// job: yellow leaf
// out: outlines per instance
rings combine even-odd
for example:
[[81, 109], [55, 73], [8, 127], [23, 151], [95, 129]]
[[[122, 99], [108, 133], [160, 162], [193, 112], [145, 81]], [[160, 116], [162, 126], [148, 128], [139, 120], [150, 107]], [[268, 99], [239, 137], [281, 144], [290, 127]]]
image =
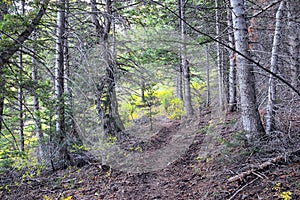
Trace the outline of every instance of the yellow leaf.
[[64, 200], [73, 200], [73, 197], [71, 196], [69, 196], [63, 199]]

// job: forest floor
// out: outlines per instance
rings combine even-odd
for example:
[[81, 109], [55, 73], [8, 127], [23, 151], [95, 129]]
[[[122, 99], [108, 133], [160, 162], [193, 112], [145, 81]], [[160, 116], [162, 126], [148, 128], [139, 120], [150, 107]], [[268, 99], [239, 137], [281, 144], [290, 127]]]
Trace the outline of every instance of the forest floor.
[[[2, 173], [0, 179], [2, 188], [0, 192], [0, 199], [13, 199], [17, 200], [44, 199], [48, 200], [53, 199], [81, 200], [96, 199], [131, 199], [135, 200], [150, 199], [165, 199], [169, 200], [182, 199], [259, 199], [300, 199], [300, 161], [288, 161], [279, 155], [269, 154], [261, 154], [255, 149], [243, 146], [243, 141], [240, 137], [239, 115], [237, 113], [229, 114], [225, 117], [213, 117], [210, 111], [205, 111], [198, 118], [188, 122], [179, 120], [155, 120], [154, 125], [155, 132], [144, 147], [148, 153], [164, 146], [175, 134], [187, 132], [196, 132], [195, 137], [183, 154], [160, 169], [137, 173], [124, 171], [104, 166], [97, 162], [88, 164], [81, 167], [72, 167], [63, 170], [43, 172], [38, 176], [28, 176], [18, 177], [16, 172], [10, 172]], [[149, 124], [142, 124], [134, 131], [147, 132], [142, 130], [149, 128]], [[234, 181], [229, 180], [239, 174]]]

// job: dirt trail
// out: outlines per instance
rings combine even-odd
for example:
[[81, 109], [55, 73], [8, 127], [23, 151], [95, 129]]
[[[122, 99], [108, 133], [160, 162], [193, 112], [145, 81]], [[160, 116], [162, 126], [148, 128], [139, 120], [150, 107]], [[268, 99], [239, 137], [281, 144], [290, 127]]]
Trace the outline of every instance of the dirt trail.
[[[204, 145], [213, 144], [218, 149], [222, 144], [222, 140], [230, 139], [232, 130], [236, 129], [231, 125], [232, 121], [237, 119], [237, 115], [230, 116], [222, 123], [217, 124], [212, 131], [218, 132], [218, 140], [211, 142], [217, 138], [208, 137], [208, 129], [212, 124], [210, 113], [208, 112], [201, 116], [201, 118], [190, 122], [185, 122], [166, 120], [157, 123], [155, 133], [149, 136], [143, 143], [139, 143], [142, 147], [145, 154], [150, 154], [170, 144], [181, 145], [176, 142], [176, 138], [185, 133], [196, 131], [192, 143], [175, 160], [156, 170], [151, 170], [139, 173], [125, 172], [117, 169], [111, 168], [95, 163], [78, 168], [70, 168], [52, 173], [44, 174], [38, 177], [24, 179], [22, 183], [17, 185], [13, 183], [20, 180], [20, 178], [12, 178], [10, 186], [6, 189], [0, 190], [0, 199], [18, 199], [22, 200], [39, 199], [62, 199], [67, 198], [75, 200], [122, 199], [126, 200], [131, 199], [136, 200], [153, 199], [175, 200], [212, 199], [280, 199], [281, 192], [291, 191], [293, 199], [300, 199], [299, 193], [300, 167], [299, 163], [288, 166], [284, 165], [273, 166], [269, 171], [260, 172], [261, 177], [253, 176], [248, 177], [244, 180], [231, 183], [227, 183], [228, 177], [234, 176], [236, 172], [243, 170], [239, 167], [248, 161], [242, 159], [241, 163], [233, 162], [231, 158], [219, 156], [220, 151], [211, 151], [211, 146], [206, 153]], [[280, 181], [281, 187], [275, 192], [273, 188]]]

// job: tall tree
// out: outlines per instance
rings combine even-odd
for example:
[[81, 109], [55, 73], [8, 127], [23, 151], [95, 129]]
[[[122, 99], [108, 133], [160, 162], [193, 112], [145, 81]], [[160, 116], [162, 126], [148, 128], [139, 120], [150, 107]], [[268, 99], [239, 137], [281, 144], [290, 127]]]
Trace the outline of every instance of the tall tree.
[[181, 40], [180, 51], [181, 59], [180, 57], [182, 72], [183, 72], [184, 88], [184, 93], [183, 95], [184, 103], [186, 111], [186, 115], [189, 117], [193, 115], [194, 111], [192, 106], [191, 91], [191, 80], [190, 65], [187, 59], [186, 52], [187, 51], [186, 46], [186, 36], [187, 32], [185, 20], [186, 20], [185, 13], [186, 2], [182, 0], [180, 0], [180, 8], [179, 6], [180, 11], [181, 21], [180, 25], [181, 35]]
[[56, 130], [58, 146], [59, 149], [58, 154], [58, 158], [63, 162], [61, 167], [65, 167], [65, 166], [69, 165], [70, 158], [68, 152], [67, 148], [65, 124], [65, 112], [64, 89], [64, 52], [65, 22], [65, 15], [66, 11], [65, 8], [65, 4], [67, 0], [57, 0], [57, 16], [56, 39], [56, 45], [55, 52], [56, 56], [55, 65], [55, 86], [56, 108]]
[[[277, 65], [277, 61], [279, 48], [280, 40], [282, 35], [281, 31], [282, 27], [282, 20], [283, 10], [285, 6], [285, 1], [281, 1], [281, 2], [278, 9], [276, 13], [276, 17], [275, 30], [273, 42], [272, 52], [271, 57], [270, 70], [275, 74], [277, 74], [278, 69]], [[271, 73], [269, 78], [268, 99], [267, 109], [266, 120], [266, 134], [270, 134], [274, 127], [274, 118], [275, 112], [274, 112], [276, 96], [276, 84], [274, 76]]]
[[210, 105], [211, 99], [211, 95], [210, 80], [210, 69], [209, 54], [209, 46], [207, 43], [205, 46], [206, 62], [206, 86], [207, 90], [206, 99], [206, 106], [209, 107]]
[[[236, 78], [236, 65], [235, 54], [233, 50], [229, 50], [229, 92], [228, 111], [231, 112], [236, 111], [237, 107], [237, 97]], [[229, 47], [232, 49], [234, 49], [234, 38], [232, 24], [232, 17], [230, 8], [227, 8], [227, 19], [228, 31], [228, 35]]]
[[[24, 152], [24, 141], [25, 143], [24, 134], [24, 112], [23, 107], [24, 101], [23, 94], [24, 96], [23, 89], [22, 81], [23, 77], [23, 68], [24, 70], [23, 63], [23, 59], [22, 46], [19, 55], [19, 82], [18, 95], [19, 113], [19, 129], [20, 147], [20, 151], [23, 152]], [[25, 14], [25, 0], [22, 0], [21, 3], [21, 13], [23, 17]]]
[[65, 130], [70, 132], [70, 128], [74, 130], [75, 126], [74, 118], [72, 110], [73, 110], [73, 98], [71, 80], [71, 69], [70, 62], [71, 58], [69, 50], [69, 36], [70, 32], [69, 27], [69, 11], [70, 5], [69, 0], [65, 0], [65, 23], [67, 26], [65, 27], [64, 42], [64, 46], [63, 44], [64, 50], [64, 86], [66, 94], [66, 126], [67, 126], [69, 130]]
[[[44, 135], [43, 135], [41, 119], [40, 112], [40, 107], [39, 98], [36, 90], [39, 86], [38, 66], [38, 61], [33, 55], [32, 60], [32, 80], [34, 84], [33, 91], [33, 114], [35, 123], [35, 127], [36, 135], [38, 142], [37, 155], [37, 159], [39, 164], [42, 164], [43, 156], [43, 141]], [[36, 56], [38, 54], [37, 49], [37, 44], [36, 46], [37, 40], [37, 36], [38, 32], [36, 29], [32, 35], [33, 44], [32, 51]]]
[[261, 122], [257, 104], [256, 100], [255, 81], [253, 70], [253, 64], [246, 58], [250, 58], [248, 36], [246, 20], [246, 13], [244, 4], [244, 0], [231, 0], [232, 13], [234, 33], [235, 45], [236, 51], [240, 53], [238, 53], [237, 57], [239, 88], [241, 100], [241, 106], [243, 126], [247, 137], [250, 143], [254, 137], [264, 132], [264, 129]]
[[[183, 101], [183, 79], [182, 74], [183, 76], [182, 65], [182, 58], [181, 51], [182, 45], [180, 45], [179, 50], [179, 59], [177, 71], [176, 82], [176, 94], [177, 98], [178, 98]], [[182, 22], [183, 24], [182, 11], [182, 0], [178, 0], [178, 17], [179, 15], [178, 23], [178, 27], [181, 33]]]
[[105, 74], [100, 82], [97, 87], [96, 101], [98, 113], [103, 128], [106, 135], [111, 134], [115, 134], [125, 128], [120, 118], [118, 110], [118, 105], [116, 92], [115, 87], [116, 62], [112, 53], [109, 41], [109, 34], [111, 30], [113, 13], [112, 2], [111, 0], [105, 0], [105, 11], [102, 15], [105, 21], [101, 24], [98, 18], [98, 14], [101, 14], [97, 7], [96, 0], [92, 0], [91, 2], [92, 20], [95, 27], [97, 38], [97, 42], [103, 50], [103, 58], [105, 62]]
[[299, 88], [300, 84], [300, 65], [299, 61], [300, 45], [300, 27], [299, 23], [300, 13], [300, 8], [299, 1], [297, 0], [289, 0], [287, 1], [288, 11], [288, 21], [289, 19], [288, 26], [288, 34], [289, 44], [290, 62], [291, 76], [292, 82], [292, 86], [296, 88]]
[[[4, 95], [5, 89], [4, 91], [5, 81], [5, 76], [3, 72], [4, 64], [3, 60], [1, 58], [0, 60], [0, 133], [2, 133], [3, 114], [4, 110]], [[8, 6], [3, 2], [1, 2], [0, 5], [0, 22], [3, 21], [4, 15], [7, 14], [8, 10]], [[2, 36], [0, 33], [0, 38], [2, 38]]]
[[[220, 110], [222, 110], [224, 109], [223, 98], [223, 69], [221, 59], [221, 52], [220, 43], [217, 42], [216, 45], [217, 60], [218, 76], [218, 81], [219, 99], [219, 106]], [[215, 15], [216, 37], [219, 38], [220, 36], [220, 32], [219, 15], [219, 0], [215, 0]]]

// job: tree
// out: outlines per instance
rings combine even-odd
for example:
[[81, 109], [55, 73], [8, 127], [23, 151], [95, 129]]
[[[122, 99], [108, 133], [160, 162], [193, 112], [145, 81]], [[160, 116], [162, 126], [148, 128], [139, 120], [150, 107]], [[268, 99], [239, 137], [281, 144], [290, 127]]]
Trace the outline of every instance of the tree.
[[299, 42], [300, 38], [300, 32], [299, 34], [300, 27], [298, 22], [299, 20], [299, 12], [300, 14], [299, 2], [296, 0], [289, 0], [287, 1], [288, 13], [288, 20], [289, 18], [288, 25], [288, 29], [289, 27], [288, 33], [289, 45], [290, 61], [291, 65], [290, 63], [291, 76], [292, 84], [295, 88], [299, 88], [300, 80], [299, 76], [300, 72], [299, 56], [300, 46]]
[[[182, 66], [182, 58], [181, 51], [182, 45], [180, 45], [179, 50], [179, 60], [177, 72], [176, 83], [176, 92], [177, 98], [178, 98], [183, 101], [183, 80], [182, 73], [183, 75]], [[179, 18], [178, 21], [178, 26], [181, 33], [182, 22], [183, 24], [182, 12], [182, 0], [178, 0], [178, 14]]]
[[101, 16], [104, 18], [104, 22], [101, 24], [98, 18], [99, 11], [96, 5], [96, 0], [92, 0], [91, 2], [92, 20], [96, 31], [97, 39], [97, 43], [103, 50], [103, 59], [105, 62], [105, 74], [98, 84], [97, 89], [96, 99], [97, 111], [103, 127], [106, 137], [110, 134], [114, 135], [124, 129], [124, 126], [120, 118], [118, 111], [118, 105], [116, 93], [115, 88], [115, 84], [116, 62], [113, 56], [109, 42], [109, 34], [111, 30], [113, 12], [112, 11], [112, 0], [106, 0], [105, 9], [105, 13]]
[[[217, 42], [216, 45], [217, 60], [218, 76], [218, 82], [219, 100], [219, 106], [220, 110], [222, 110], [224, 109], [223, 94], [223, 69], [221, 61], [221, 52], [220, 43]], [[218, 38], [220, 37], [220, 33], [219, 16], [219, 0], [215, 0], [215, 8], [216, 6], [215, 13], [215, 19], [216, 25], [215, 23], [216, 29], [216, 37]]]
[[66, 140], [67, 140], [66, 136], [65, 125], [65, 112], [64, 89], [64, 41], [66, 24], [65, 19], [65, 15], [66, 11], [65, 8], [65, 4], [67, 0], [57, 0], [57, 17], [56, 40], [56, 44], [55, 53], [56, 57], [55, 64], [55, 87], [56, 109], [56, 134], [57, 134], [56, 138], [58, 143], [59, 152], [58, 158], [65, 163], [63, 163], [64, 168], [69, 163], [70, 159], [67, 148]]
[[[236, 65], [235, 52], [232, 50], [229, 50], [229, 94], [228, 111], [231, 112], [236, 111], [237, 107], [237, 97], [236, 78]], [[227, 18], [228, 32], [228, 36], [229, 46], [233, 49], [234, 49], [234, 38], [232, 24], [232, 18], [231, 11], [228, 7], [227, 9]]]
[[[277, 64], [278, 50], [280, 42], [281, 37], [282, 21], [283, 10], [285, 6], [285, 1], [281, 1], [281, 2], [277, 11], [276, 16], [275, 32], [274, 35], [272, 51], [271, 57], [270, 70], [275, 74], [277, 74]], [[274, 127], [274, 117], [275, 113], [274, 111], [275, 107], [276, 95], [276, 84], [274, 76], [271, 74], [269, 78], [268, 100], [266, 119], [266, 134], [270, 134]]]
[[[3, 114], [4, 110], [4, 95], [5, 89], [4, 91], [5, 82], [5, 78], [3, 72], [4, 64], [5, 64], [3, 60], [1, 58], [0, 61], [0, 133], [2, 133]], [[1, 10], [0, 11], [0, 22], [2, 22], [5, 14], [7, 14], [8, 10], [8, 9], [7, 5], [3, 2], [1, 2], [0, 5]], [[1, 40], [2, 38], [2, 33], [0, 36]]]
[[[33, 115], [35, 123], [36, 131], [36, 135], [38, 142], [37, 155], [37, 159], [39, 164], [42, 164], [43, 156], [43, 143], [44, 135], [42, 130], [42, 126], [40, 112], [40, 107], [39, 98], [36, 90], [39, 86], [38, 66], [38, 62], [36, 58], [32, 56], [32, 80], [34, 84], [33, 95]], [[33, 34], [32, 35], [33, 45], [32, 50], [35, 55], [37, 55], [38, 54], [37, 49], [37, 44], [36, 46], [38, 30], [35, 30]]]
[[187, 59], [186, 54], [186, 43], [185, 45], [186, 40], [186, 36], [187, 32], [186, 33], [185, 14], [185, 2], [181, 0], [178, 1], [180, 1], [179, 6], [180, 4], [179, 10], [180, 8], [180, 28], [181, 38], [180, 53], [181, 57], [180, 59], [181, 63], [180, 65], [182, 70], [184, 83], [184, 91], [183, 98], [186, 111], [186, 116], [191, 117], [194, 113], [192, 105], [191, 94], [191, 89], [190, 85], [191, 85], [190, 69], [190, 65]]
[[70, 16], [69, 15], [70, 9], [69, 11], [70, 5], [69, 0], [65, 0], [65, 23], [67, 26], [65, 27], [64, 42], [64, 46], [63, 44], [64, 50], [64, 86], [66, 94], [66, 107], [65, 112], [66, 114], [65, 119], [66, 117], [65, 123], [68, 128], [66, 131], [75, 130], [75, 122], [73, 114], [73, 96], [71, 78], [72, 80], [71, 72], [71, 68], [70, 63], [71, 57], [69, 49], [69, 33], [70, 35], [69, 20]]
[[[20, 147], [20, 151], [23, 152], [24, 152], [24, 141], [25, 143], [24, 136], [24, 112], [23, 108], [24, 100], [23, 96], [24, 96], [22, 83], [24, 66], [23, 65], [23, 58], [22, 47], [20, 47], [19, 60], [19, 82], [18, 95], [19, 113], [19, 129]], [[22, 0], [21, 3], [21, 13], [24, 17], [25, 13], [25, 0]]]
[[[3, 42], [1, 46], [0, 53], [0, 89], [0, 132], [2, 132], [3, 117], [4, 107], [5, 91], [6, 79], [6, 75], [4, 72], [5, 65], [8, 64], [10, 59], [14, 56], [16, 52], [20, 50], [20, 49], [26, 40], [27, 41], [32, 33], [39, 24], [46, 11], [48, 5], [50, 0], [44, 0], [40, 5], [40, 7], [37, 13], [27, 26], [23, 29], [21, 33], [17, 35], [14, 39], [10, 38], [6, 38]], [[6, 4], [4, 3], [0, 4], [1, 8], [1, 12], [0, 16], [3, 20], [3, 16], [8, 13], [8, 8]], [[6, 23], [10, 23], [8, 22], [3, 22]]]
[[256, 100], [255, 81], [253, 70], [253, 65], [248, 58], [250, 58], [248, 37], [246, 21], [245, 17], [246, 13], [243, 0], [231, 0], [232, 13], [234, 33], [236, 52], [237, 50], [240, 54], [237, 55], [238, 74], [239, 86], [239, 90], [241, 99], [241, 103], [242, 119], [243, 125], [248, 141], [251, 142], [254, 138], [256, 136], [263, 133], [264, 131], [260, 117]]

